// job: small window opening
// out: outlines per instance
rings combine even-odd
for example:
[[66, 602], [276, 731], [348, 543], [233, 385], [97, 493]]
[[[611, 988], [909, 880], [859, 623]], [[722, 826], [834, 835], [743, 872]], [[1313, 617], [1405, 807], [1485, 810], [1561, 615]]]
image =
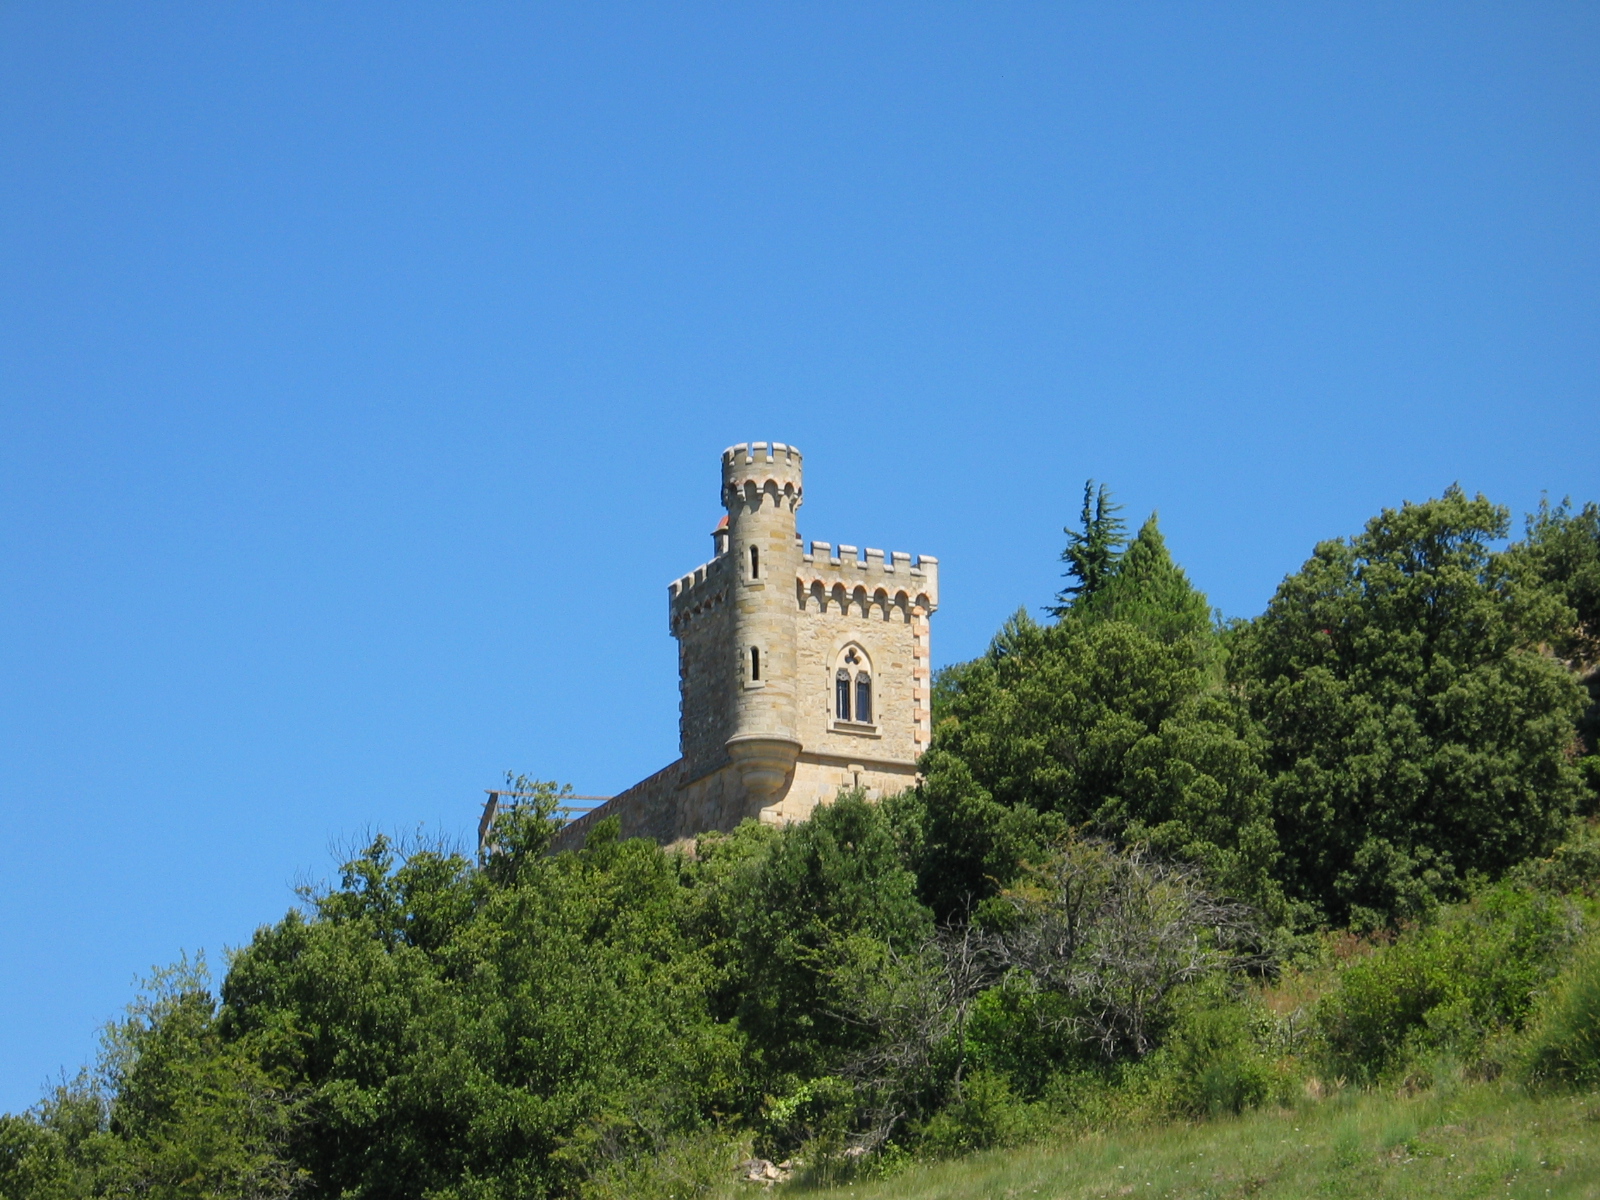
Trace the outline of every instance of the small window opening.
[[855, 685], [855, 721], [863, 723], [872, 723], [872, 687], [870, 677], [866, 672], [861, 672], [856, 676]]
[[750, 554], [751, 578], [755, 579], [759, 578], [759, 552], [758, 547], [750, 546]]
[[750, 647], [751, 681], [759, 681], [761, 677], [760, 672], [760, 653], [758, 647]]
[[836, 719], [848, 722], [851, 718], [851, 681], [849, 671], [840, 668], [836, 676]]

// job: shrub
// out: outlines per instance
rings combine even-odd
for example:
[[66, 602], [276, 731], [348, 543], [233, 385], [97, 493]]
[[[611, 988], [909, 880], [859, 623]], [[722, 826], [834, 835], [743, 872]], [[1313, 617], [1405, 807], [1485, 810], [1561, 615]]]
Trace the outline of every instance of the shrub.
[[934, 1156], [953, 1156], [977, 1150], [1015, 1144], [1024, 1138], [1029, 1124], [1029, 1113], [1026, 1105], [1015, 1095], [1006, 1079], [999, 1073], [979, 1070], [967, 1078], [958, 1096], [926, 1122], [919, 1131], [919, 1149]]
[[1520, 1029], [1534, 1002], [1535, 993], [1555, 974], [1557, 952], [1570, 943], [1577, 930], [1576, 914], [1566, 900], [1509, 885], [1499, 885], [1466, 904], [1445, 910], [1434, 924], [1408, 932], [1346, 969], [1315, 1011], [1316, 1022], [1324, 1038], [1334, 1072], [1370, 1080], [1417, 1055], [1444, 1051], [1469, 1056], [1477, 1054], [1495, 1031]]
[[1600, 1085], [1600, 945], [1592, 944], [1562, 977], [1529, 1040], [1525, 1068], [1526, 1076], [1534, 1083], [1564, 1083], [1584, 1087]]
[[1098, 1060], [1098, 1052], [1072, 1035], [1081, 1022], [1072, 1001], [1062, 996], [1016, 986], [1000, 986], [984, 992], [975, 1002], [967, 1030], [968, 1052], [974, 1067], [1002, 1074], [1020, 1095], [1036, 1100], [1062, 1068], [1078, 1068]]
[[1236, 1114], [1266, 1102], [1273, 1092], [1275, 1077], [1271, 1062], [1252, 1039], [1249, 1009], [1245, 1003], [1225, 997], [1206, 996], [1197, 998], [1181, 1010], [1169, 1037], [1167, 1052], [1175, 1076], [1174, 1105], [1179, 1111], [1192, 1115]]

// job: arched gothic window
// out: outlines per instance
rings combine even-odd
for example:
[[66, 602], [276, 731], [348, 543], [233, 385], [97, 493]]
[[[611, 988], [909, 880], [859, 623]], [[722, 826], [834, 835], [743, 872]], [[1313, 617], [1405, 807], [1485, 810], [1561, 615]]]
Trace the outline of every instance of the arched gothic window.
[[853, 644], [843, 648], [836, 657], [834, 680], [834, 708], [836, 721], [868, 725], [873, 722], [874, 708], [872, 689], [871, 664], [861, 647]]

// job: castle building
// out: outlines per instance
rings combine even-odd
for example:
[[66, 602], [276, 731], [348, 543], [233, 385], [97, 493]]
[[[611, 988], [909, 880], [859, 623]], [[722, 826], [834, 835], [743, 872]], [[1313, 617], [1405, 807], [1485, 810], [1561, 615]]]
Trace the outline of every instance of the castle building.
[[721, 499], [726, 512], [713, 534], [715, 557], [668, 586], [668, 626], [679, 644], [680, 758], [567, 826], [558, 835], [557, 848], [576, 848], [596, 822], [615, 814], [624, 837], [645, 836], [670, 845], [709, 830], [729, 830], [748, 817], [779, 824], [804, 818], [845, 789], [860, 787], [873, 799], [911, 786], [931, 732], [930, 616], [938, 604], [938, 559], [843, 544], [803, 543], [795, 523], [803, 498], [801, 452], [781, 442], [731, 446], [721, 457]]

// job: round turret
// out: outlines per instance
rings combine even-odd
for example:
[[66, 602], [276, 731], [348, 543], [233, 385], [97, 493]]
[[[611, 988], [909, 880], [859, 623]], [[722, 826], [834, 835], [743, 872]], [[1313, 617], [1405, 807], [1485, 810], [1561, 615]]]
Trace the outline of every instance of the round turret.
[[734, 646], [739, 657], [729, 681], [735, 691], [733, 728], [725, 748], [739, 766], [747, 793], [765, 805], [785, 788], [801, 746], [796, 733], [796, 678], [795, 583], [801, 555], [796, 532], [796, 512], [802, 501], [802, 456], [797, 449], [782, 443], [754, 442], [732, 446], [722, 454], [723, 502], [728, 512], [726, 552], [732, 556], [736, 597], [733, 607]]
[[802, 503], [802, 454], [797, 448], [781, 443], [754, 442], [734, 445], [722, 453], [723, 505], [731, 511], [758, 492], [768, 492], [793, 512]]

